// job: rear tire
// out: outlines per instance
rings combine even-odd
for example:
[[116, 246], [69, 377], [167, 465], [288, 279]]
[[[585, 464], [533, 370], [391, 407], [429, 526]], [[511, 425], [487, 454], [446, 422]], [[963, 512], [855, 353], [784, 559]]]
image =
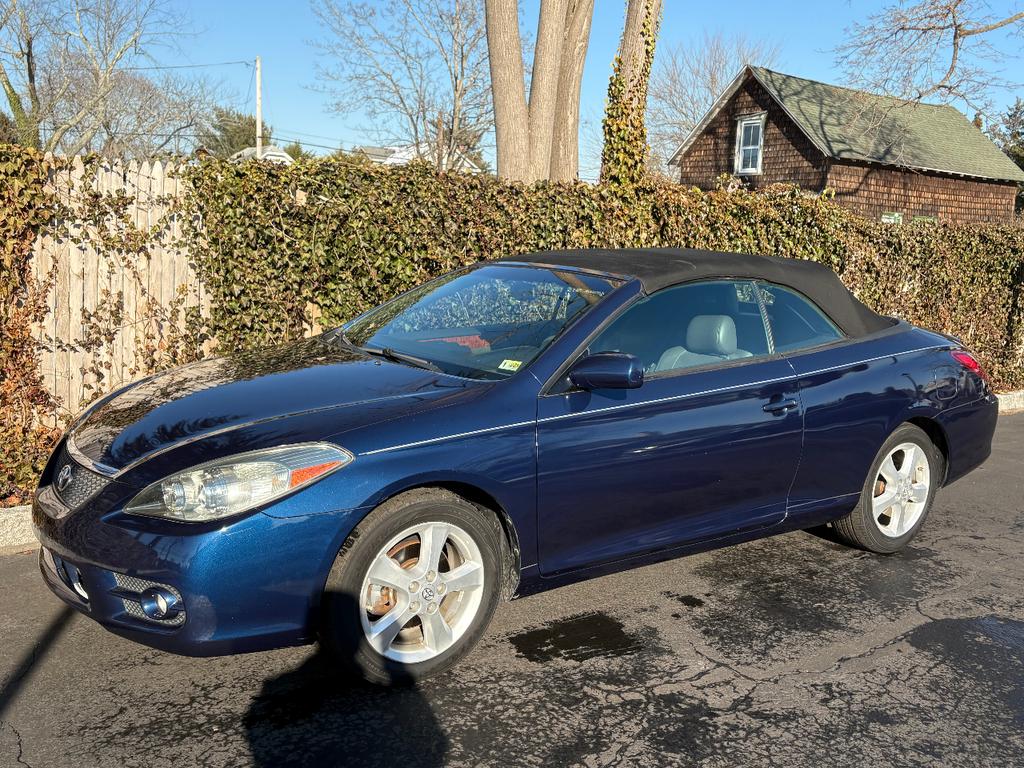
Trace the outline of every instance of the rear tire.
[[940, 452], [923, 430], [906, 422], [895, 430], [885, 442], [873, 461], [856, 508], [847, 515], [833, 522], [834, 531], [847, 543], [878, 554], [890, 554], [903, 549], [916, 535], [926, 519], [943, 475], [944, 460]]
[[320, 643], [340, 669], [369, 682], [384, 686], [409, 684], [444, 671], [469, 652], [486, 629], [501, 595], [504, 534], [497, 516], [444, 489], [425, 489], [410, 491], [383, 503], [360, 523], [342, 546], [329, 574], [322, 601]]

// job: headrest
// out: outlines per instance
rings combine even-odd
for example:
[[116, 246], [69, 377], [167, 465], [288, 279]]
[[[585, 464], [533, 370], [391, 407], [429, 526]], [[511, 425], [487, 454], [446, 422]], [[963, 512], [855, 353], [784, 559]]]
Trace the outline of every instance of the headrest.
[[691, 320], [687, 330], [685, 346], [689, 351], [700, 354], [723, 356], [729, 356], [737, 351], [737, 342], [735, 322], [732, 318], [726, 315], [698, 315]]

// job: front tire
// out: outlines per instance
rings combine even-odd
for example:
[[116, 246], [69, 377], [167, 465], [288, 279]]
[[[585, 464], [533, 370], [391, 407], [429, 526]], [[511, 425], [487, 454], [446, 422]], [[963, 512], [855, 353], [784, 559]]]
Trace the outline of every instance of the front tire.
[[420, 489], [396, 496], [370, 513], [356, 528], [341, 549], [328, 577], [321, 608], [321, 643], [340, 666], [370, 682], [381, 685], [407, 684], [444, 671], [469, 652], [486, 629], [500, 597], [503, 532], [497, 516], [444, 489]]
[[832, 524], [840, 537], [850, 544], [880, 554], [890, 554], [903, 549], [916, 535], [925, 521], [942, 478], [943, 457], [925, 432], [912, 424], [903, 424], [893, 432], [880, 449], [866, 478], [857, 508]]

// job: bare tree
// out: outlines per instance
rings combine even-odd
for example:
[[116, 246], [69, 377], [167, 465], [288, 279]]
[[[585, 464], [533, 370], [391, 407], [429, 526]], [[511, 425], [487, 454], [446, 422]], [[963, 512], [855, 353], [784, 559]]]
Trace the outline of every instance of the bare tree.
[[168, 0], [0, 0], [0, 86], [4, 93], [21, 142], [38, 148], [75, 154], [92, 145], [100, 134], [111, 128], [110, 114], [121, 108], [119, 102], [144, 79], [140, 73], [152, 65], [151, 52], [180, 33], [182, 27]]
[[[107, 156], [141, 160], [168, 153], [176, 154], [190, 150], [195, 144], [195, 136], [209, 123], [218, 99], [220, 89], [208, 80], [171, 72], [163, 72], [154, 77], [135, 71], [118, 71], [111, 77], [109, 95], [95, 109], [89, 120], [68, 130], [62, 142], [64, 146], [80, 146], [84, 151], [101, 153]], [[94, 81], [85, 68], [72, 81], [63, 100], [54, 106], [54, 123], [68, 122], [93, 91]]]
[[496, 135], [498, 174], [506, 178], [525, 181], [552, 179], [562, 181], [576, 179], [578, 172], [578, 147], [580, 90], [594, 7], [594, 0], [541, 0], [528, 99], [526, 93], [524, 54], [519, 27], [517, 0], [485, 0], [487, 37]]
[[346, 116], [364, 113], [377, 122], [371, 132], [378, 140], [415, 146], [417, 155], [444, 170], [457, 167], [464, 154], [475, 150], [492, 124], [492, 117], [483, 14], [478, 2], [471, 0], [388, 0], [379, 7], [367, 3], [318, 0], [313, 8], [329, 37], [315, 43], [324, 57], [317, 76], [334, 99], [333, 110]]
[[890, 6], [847, 29], [847, 42], [836, 49], [836, 63], [843, 67], [850, 83], [863, 89], [914, 101], [962, 101], [972, 109], [987, 113], [990, 105], [988, 96], [992, 88], [1011, 85], [1000, 78], [998, 67], [1003, 58], [992, 46], [993, 33], [1000, 30], [1024, 34], [1024, 11], [992, 16], [983, 0], [920, 0], [912, 5], [901, 3]]
[[709, 110], [735, 77], [745, 65], [773, 66], [778, 58], [779, 46], [769, 41], [752, 40], [743, 35], [705, 32], [697, 42], [687, 44], [677, 43], [657, 56], [649, 91], [647, 119], [652, 165], [658, 171], [665, 172], [669, 160], [684, 139]]

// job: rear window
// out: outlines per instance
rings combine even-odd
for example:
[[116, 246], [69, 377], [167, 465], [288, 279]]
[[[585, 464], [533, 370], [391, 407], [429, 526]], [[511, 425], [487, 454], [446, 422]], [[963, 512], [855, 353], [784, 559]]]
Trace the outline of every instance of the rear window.
[[844, 338], [844, 334], [839, 329], [815, 304], [798, 292], [782, 286], [759, 283], [772, 334], [775, 350], [779, 352], [789, 352], [828, 343]]

